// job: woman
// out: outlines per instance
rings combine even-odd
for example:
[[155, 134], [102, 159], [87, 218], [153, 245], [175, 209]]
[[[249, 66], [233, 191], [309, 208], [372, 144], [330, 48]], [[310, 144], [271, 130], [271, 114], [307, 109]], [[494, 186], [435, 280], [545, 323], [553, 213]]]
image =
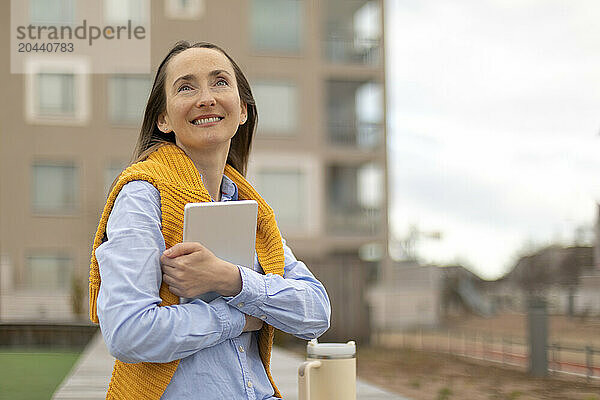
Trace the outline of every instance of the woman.
[[[302, 262], [298, 261], [282, 239], [271, 209], [244, 178], [257, 118], [257, 111], [248, 82], [235, 62], [220, 48], [211, 44], [178, 42], [159, 65], [148, 102], [135, 153], [136, 161], [120, 175], [109, 195], [94, 242], [90, 275], [90, 313], [92, 321], [98, 322], [110, 352], [117, 358], [106, 398], [143, 399], [269, 399], [281, 397], [271, 377], [269, 366], [274, 327], [307, 340], [320, 336], [329, 326], [330, 306], [326, 291]], [[253, 266], [237, 266], [216, 257], [200, 243], [182, 243], [183, 206], [188, 202], [211, 201], [234, 201], [240, 199], [254, 199], [259, 203], [255, 262]], [[187, 304], [179, 304], [179, 296], [192, 298], [208, 291], [218, 292], [221, 296], [209, 303], [197, 299]]]

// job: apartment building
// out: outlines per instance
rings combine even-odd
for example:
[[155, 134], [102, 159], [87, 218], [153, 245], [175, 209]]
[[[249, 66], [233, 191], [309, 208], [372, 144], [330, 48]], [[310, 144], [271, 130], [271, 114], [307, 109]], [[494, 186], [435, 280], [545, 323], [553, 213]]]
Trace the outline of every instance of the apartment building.
[[[248, 176], [275, 210], [283, 236], [294, 251], [326, 283], [334, 301], [334, 324], [363, 305], [364, 278], [376, 279], [387, 260], [388, 235], [384, 42], [383, 37], [383, 1], [373, 0], [120, 0], [104, 0], [100, 11], [106, 19], [141, 20], [150, 25], [152, 74], [88, 74], [83, 67], [69, 62], [60, 67], [39, 64], [28, 74], [10, 74], [9, 61], [2, 62], [2, 84], [5, 99], [3, 125], [0, 129], [0, 320], [74, 320], [72, 297], [86, 296], [91, 243], [110, 183], [130, 159], [155, 68], [171, 46], [180, 39], [215, 42], [227, 50], [240, 65], [250, 81], [258, 105], [259, 119]], [[28, 0], [31, 23], [77, 24], [81, 0]], [[9, 29], [9, 3], [2, 3], [3, 30]], [[345, 323], [343, 330], [353, 333], [352, 326], [365, 325], [365, 317]], [[2, 43], [3, 55], [11, 53], [7, 38]], [[87, 311], [87, 299], [83, 299], [84, 315]]]

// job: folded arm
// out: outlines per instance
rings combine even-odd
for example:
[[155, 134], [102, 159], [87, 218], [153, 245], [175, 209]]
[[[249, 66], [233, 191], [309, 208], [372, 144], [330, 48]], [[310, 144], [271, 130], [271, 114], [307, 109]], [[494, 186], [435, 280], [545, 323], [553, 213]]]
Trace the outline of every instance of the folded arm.
[[210, 347], [241, 334], [246, 322], [244, 313], [227, 304], [221, 297], [208, 304], [199, 300], [183, 305], [160, 307], [159, 291], [161, 280], [160, 256], [165, 249], [164, 240], [161, 233], [160, 202], [158, 191], [147, 182], [135, 181], [124, 186], [117, 198], [107, 225], [107, 241], [97, 248], [96, 255], [100, 267], [101, 283], [98, 299], [98, 314], [102, 333], [112, 355], [124, 362], [167, 362], [188, 356], [204, 348]]
[[229, 304], [246, 314], [254, 316], [283, 331], [303, 339], [309, 340], [318, 337], [329, 328], [331, 309], [329, 299], [324, 287], [313, 275], [303, 262], [297, 260], [291, 250], [284, 241], [285, 267], [283, 277], [276, 274], [270, 274], [264, 275], [244, 267], [239, 267], [242, 280], [242, 291], [233, 298], [227, 298]]

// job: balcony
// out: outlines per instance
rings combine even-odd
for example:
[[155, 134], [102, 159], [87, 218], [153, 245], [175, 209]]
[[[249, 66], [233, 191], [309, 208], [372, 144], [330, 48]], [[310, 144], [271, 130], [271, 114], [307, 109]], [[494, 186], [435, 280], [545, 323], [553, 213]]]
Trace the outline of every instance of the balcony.
[[361, 149], [371, 150], [382, 147], [384, 134], [383, 125], [384, 116], [383, 95], [383, 89], [380, 83], [362, 80], [328, 80], [327, 85], [327, 110], [328, 142], [334, 145], [349, 146]]
[[378, 66], [381, 62], [381, 48], [382, 16], [380, 2], [375, 0], [332, 0], [326, 2], [325, 19], [325, 26], [324, 55], [326, 59], [334, 63], [351, 64]]
[[368, 150], [378, 149], [383, 143], [383, 128], [382, 124], [370, 123], [352, 123], [332, 122], [328, 129], [328, 138], [330, 143], [335, 145], [353, 147]]
[[356, 205], [352, 207], [337, 208], [333, 207], [328, 210], [327, 219], [328, 233], [351, 236], [354, 235], [369, 236], [378, 235], [381, 225], [381, 209], [372, 209], [361, 207]]
[[383, 227], [382, 222], [385, 192], [383, 184], [383, 169], [375, 163], [366, 163], [361, 165], [332, 165], [327, 168], [327, 206], [326, 221], [328, 233], [343, 236], [367, 236], [378, 235]]
[[373, 66], [379, 66], [381, 58], [381, 52], [380, 41], [376, 39], [365, 39], [359, 38], [355, 40], [349, 40], [345, 37], [341, 36], [330, 36], [325, 41], [325, 53], [326, 59], [334, 63], [341, 64], [353, 64]]

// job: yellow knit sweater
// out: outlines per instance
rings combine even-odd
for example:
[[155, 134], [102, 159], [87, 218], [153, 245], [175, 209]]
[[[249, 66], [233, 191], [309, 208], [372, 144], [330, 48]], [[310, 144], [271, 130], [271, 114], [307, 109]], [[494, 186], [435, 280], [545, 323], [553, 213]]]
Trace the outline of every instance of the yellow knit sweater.
[[[164, 145], [148, 156], [146, 160], [132, 165], [123, 171], [109, 196], [102, 214], [93, 245], [90, 270], [89, 296], [90, 300], [90, 317], [93, 322], [98, 323], [97, 300], [100, 284], [99, 266], [95, 256], [95, 250], [102, 242], [105, 235], [107, 222], [118, 193], [125, 184], [134, 180], [146, 180], [159, 190], [161, 200], [162, 228], [166, 249], [182, 241], [183, 235], [183, 213], [185, 204], [192, 202], [210, 202], [210, 195], [203, 185], [198, 171], [193, 163], [181, 149], [174, 145]], [[178, 366], [179, 360], [166, 363], [154, 363], [146, 362], [131, 364], [116, 360], [106, 399], [160, 399]], [[283, 275], [284, 267], [284, 254], [280, 232], [276, 224], [273, 211], [248, 182], [231, 165], [226, 165], [225, 174], [237, 184], [239, 199], [255, 199], [258, 204], [258, 212], [256, 242], [256, 252], [264, 272]], [[258, 343], [261, 358], [277, 397], [281, 397], [271, 375], [269, 367], [274, 330], [272, 326], [264, 324], [258, 335]], [[179, 298], [168, 290], [168, 286], [163, 283], [160, 288], [161, 306], [179, 304]]]

